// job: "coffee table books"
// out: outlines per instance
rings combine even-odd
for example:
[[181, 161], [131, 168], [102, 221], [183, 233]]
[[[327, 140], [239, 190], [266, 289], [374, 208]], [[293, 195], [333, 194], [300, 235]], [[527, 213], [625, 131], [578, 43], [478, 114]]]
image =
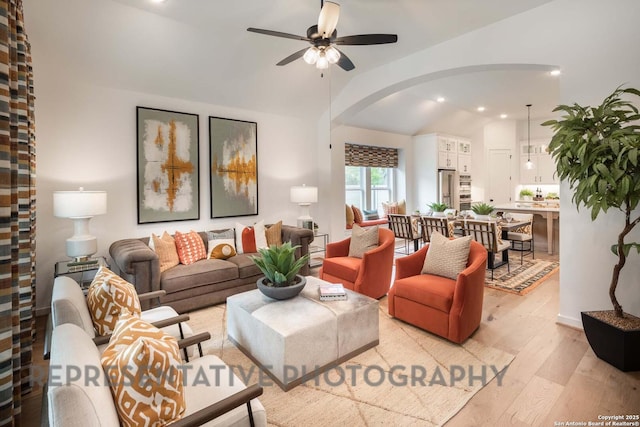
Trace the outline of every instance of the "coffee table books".
[[345, 300], [347, 299], [347, 295], [342, 284], [325, 283], [319, 286], [319, 297], [321, 301], [332, 301]]

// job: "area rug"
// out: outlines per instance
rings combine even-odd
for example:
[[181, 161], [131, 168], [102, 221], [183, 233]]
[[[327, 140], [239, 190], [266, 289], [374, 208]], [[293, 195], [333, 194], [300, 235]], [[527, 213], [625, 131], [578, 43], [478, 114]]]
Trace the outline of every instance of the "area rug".
[[285, 392], [260, 373], [253, 363], [226, 338], [226, 305], [220, 305], [190, 313], [189, 323], [195, 332], [210, 331], [212, 339], [204, 343], [204, 353], [217, 355], [234, 370], [242, 370], [248, 384], [261, 383], [265, 392], [259, 399], [266, 409], [268, 424], [272, 426], [331, 425], [366, 426], [383, 425], [406, 425], [441, 426], [452, 417], [485, 385], [491, 381], [502, 381], [514, 356], [503, 351], [483, 344], [471, 338], [462, 345], [452, 343], [388, 316], [386, 297], [380, 300], [379, 315], [380, 344], [314, 379]]
[[516, 294], [523, 295], [531, 291], [541, 284], [551, 275], [559, 269], [559, 263], [554, 261], [550, 261], [534, 259], [524, 260], [522, 265], [515, 261], [510, 261], [510, 273], [505, 265], [494, 270], [493, 275], [493, 281], [491, 278], [491, 271], [487, 269], [485, 279], [485, 286]]

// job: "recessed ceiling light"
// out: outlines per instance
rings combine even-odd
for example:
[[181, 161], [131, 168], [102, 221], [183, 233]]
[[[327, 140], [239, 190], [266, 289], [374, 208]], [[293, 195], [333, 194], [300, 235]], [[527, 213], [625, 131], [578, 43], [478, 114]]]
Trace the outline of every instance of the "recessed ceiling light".
[[152, 3], [162, 3], [166, 1], [167, 0], [151, 0]]
[[501, 119], [505, 119], [509, 116], [506, 114], [501, 114], [500, 117]]
[[441, 96], [436, 99], [437, 101], [437, 102], [441, 103], [445, 101], [445, 98]]
[[548, 73], [552, 76], [559, 76], [561, 74], [561, 70], [559, 69], [555, 69], [551, 71]]
[[479, 106], [477, 109], [477, 111], [481, 112], [485, 111], [485, 107], [483, 106]]

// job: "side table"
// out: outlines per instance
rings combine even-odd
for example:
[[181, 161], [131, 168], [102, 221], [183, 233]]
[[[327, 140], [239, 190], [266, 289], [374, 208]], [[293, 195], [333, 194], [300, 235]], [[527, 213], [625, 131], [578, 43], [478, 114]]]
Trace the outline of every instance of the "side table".
[[[314, 240], [313, 244], [309, 248], [309, 253], [310, 257], [309, 262], [309, 266], [312, 268], [316, 267], [321, 266], [324, 258], [325, 252], [329, 237], [328, 233], [316, 232], [314, 235]], [[318, 256], [314, 257], [313, 254], [320, 254], [321, 252], [322, 256]], [[322, 241], [319, 240], [322, 239]]]
[[76, 280], [83, 290], [87, 289], [92, 281], [99, 268], [103, 266], [109, 268], [110, 267], [105, 257], [101, 256], [90, 259], [95, 262], [79, 263], [70, 260], [64, 261], [59, 261], [55, 263], [54, 277], [63, 276], [67, 276]]

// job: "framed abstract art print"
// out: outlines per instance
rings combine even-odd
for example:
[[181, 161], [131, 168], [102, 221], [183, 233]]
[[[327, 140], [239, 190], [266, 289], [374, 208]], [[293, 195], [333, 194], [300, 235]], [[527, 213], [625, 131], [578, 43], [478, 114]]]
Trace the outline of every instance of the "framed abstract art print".
[[141, 107], [137, 107], [137, 184], [138, 224], [170, 221], [199, 220], [199, 115]]
[[258, 215], [258, 185], [257, 162], [257, 123], [209, 116], [210, 160], [211, 218], [219, 218], [252, 215]]

